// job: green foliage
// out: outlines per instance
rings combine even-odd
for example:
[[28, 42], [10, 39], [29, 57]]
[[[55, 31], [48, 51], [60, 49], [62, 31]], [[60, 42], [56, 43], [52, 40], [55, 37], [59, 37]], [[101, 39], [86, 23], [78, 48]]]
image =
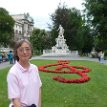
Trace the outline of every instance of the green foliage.
[[[81, 60], [75, 61], [73, 59], [69, 65], [84, 66], [89, 67], [91, 70], [91, 72], [87, 73], [88, 77], [89, 75], [91, 79], [89, 82], [81, 84], [66, 84], [57, 82], [53, 80], [52, 79], [53, 76], [57, 76], [60, 74], [48, 73], [40, 72], [40, 76], [42, 81], [42, 107], [106, 107], [107, 105], [106, 100], [107, 102], [107, 96], [106, 98], [107, 92], [107, 85], [105, 85], [107, 82], [107, 66], [99, 63], [98, 62], [86, 61], [79, 61]], [[8, 107], [9, 103], [9, 101], [7, 95], [7, 85], [6, 78], [9, 68], [5, 68], [7, 69], [1, 69], [0, 72], [0, 107]], [[54, 60], [32, 60], [31, 62], [37, 65], [37, 66], [41, 66], [47, 64], [54, 64], [58, 62]], [[73, 78], [73, 74], [69, 74], [71, 78]]]
[[32, 44], [34, 49], [34, 53], [37, 54], [41, 54], [43, 51], [43, 49], [49, 49], [51, 46], [51, 38], [49, 34], [49, 33], [44, 30], [36, 29], [34, 29], [30, 38], [30, 40]]
[[84, 44], [83, 45], [82, 52], [84, 55], [90, 53], [91, 52], [93, 47], [94, 47], [94, 39], [92, 34], [90, 33], [91, 31], [89, 27], [90, 26], [83, 26], [82, 30], [84, 30], [80, 32], [84, 32], [81, 34], [83, 34], [83, 38]]
[[[80, 33], [83, 23], [82, 17], [80, 11], [74, 8], [70, 9], [68, 9], [65, 5], [61, 6], [59, 5], [55, 12], [55, 14], [54, 12], [51, 16], [51, 18], [53, 22], [53, 26], [51, 30], [52, 30], [51, 32], [53, 39], [54, 40], [56, 40], [55, 39], [58, 35], [58, 28], [60, 24], [62, 25], [65, 31], [64, 33], [64, 37], [67, 41], [66, 42], [69, 47], [70, 50], [75, 49], [81, 49], [83, 46], [83, 42], [84, 42], [82, 38], [83, 37], [82, 33]], [[56, 42], [52, 42], [54, 43]]]
[[89, 24], [90, 22], [93, 27], [94, 32], [96, 32], [96, 36], [97, 36], [96, 38], [100, 40], [96, 40], [99, 42], [96, 43], [96, 47], [97, 47], [101, 46], [103, 50], [107, 49], [107, 32], [106, 34], [107, 30], [107, 0], [85, 0], [84, 6], [85, 4], [87, 14], [88, 24]]
[[107, 61], [107, 50], [105, 50], [104, 53], [104, 57]]
[[0, 8], [0, 46], [6, 46], [10, 44], [14, 36], [14, 31], [13, 26], [14, 28], [14, 22], [13, 18], [9, 15], [8, 11], [4, 10], [6, 9]]

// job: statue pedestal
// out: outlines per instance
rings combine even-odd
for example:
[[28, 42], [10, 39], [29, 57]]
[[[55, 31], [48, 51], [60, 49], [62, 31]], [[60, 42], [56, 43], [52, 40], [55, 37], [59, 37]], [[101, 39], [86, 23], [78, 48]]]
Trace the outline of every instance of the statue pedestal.
[[69, 55], [71, 53], [69, 49], [68, 48], [67, 44], [66, 43], [66, 38], [65, 40], [63, 35], [59, 35], [57, 39], [56, 37], [56, 45], [51, 48], [53, 49], [49, 50], [43, 50], [43, 56], [54, 56], [65, 55]]

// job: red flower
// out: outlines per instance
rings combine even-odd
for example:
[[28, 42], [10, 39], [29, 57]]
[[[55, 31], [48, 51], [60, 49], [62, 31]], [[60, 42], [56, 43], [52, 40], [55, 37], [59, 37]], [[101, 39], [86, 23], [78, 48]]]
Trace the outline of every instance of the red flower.
[[[76, 74], [82, 77], [78, 79], [67, 79], [63, 77], [59, 76], [55, 77], [53, 77], [53, 81], [54, 80], [64, 83], [82, 83], [86, 82], [90, 80], [90, 77], [86, 76], [88, 75], [84, 73], [87, 73], [91, 70], [89, 68], [82, 66], [72, 66], [66, 65], [70, 63], [70, 61], [66, 60], [58, 60], [58, 63], [56, 64], [49, 64], [44, 66], [40, 66], [39, 69], [41, 71], [51, 73], [58, 73], [63, 74], [61, 73], [66, 74], [73, 74], [71, 73]], [[52, 66], [57, 66], [55, 70], [54, 70], [45, 69]], [[67, 70], [62, 70], [65, 68], [69, 69]]]

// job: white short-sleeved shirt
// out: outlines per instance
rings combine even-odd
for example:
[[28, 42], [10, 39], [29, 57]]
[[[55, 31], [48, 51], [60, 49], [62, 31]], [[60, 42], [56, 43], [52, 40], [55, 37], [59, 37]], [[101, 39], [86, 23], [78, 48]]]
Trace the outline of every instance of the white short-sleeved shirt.
[[8, 76], [7, 74], [8, 90], [8, 96], [10, 100], [14, 99], [15, 98], [19, 98], [22, 106], [26, 106], [26, 105], [28, 106], [32, 104], [34, 104], [38, 107], [39, 93], [39, 89], [42, 85], [39, 75], [37, 66], [32, 64], [31, 63], [29, 69], [24, 69], [17, 61], [9, 71]]

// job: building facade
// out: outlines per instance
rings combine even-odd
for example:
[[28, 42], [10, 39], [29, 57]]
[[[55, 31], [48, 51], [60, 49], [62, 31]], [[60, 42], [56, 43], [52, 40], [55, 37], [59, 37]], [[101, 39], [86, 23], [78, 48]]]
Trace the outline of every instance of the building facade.
[[28, 13], [26, 14], [20, 14], [12, 15], [12, 17], [15, 21], [14, 30], [14, 39], [15, 41], [19, 40], [23, 38], [28, 39], [30, 36], [32, 32], [34, 25], [34, 21], [33, 20]]

